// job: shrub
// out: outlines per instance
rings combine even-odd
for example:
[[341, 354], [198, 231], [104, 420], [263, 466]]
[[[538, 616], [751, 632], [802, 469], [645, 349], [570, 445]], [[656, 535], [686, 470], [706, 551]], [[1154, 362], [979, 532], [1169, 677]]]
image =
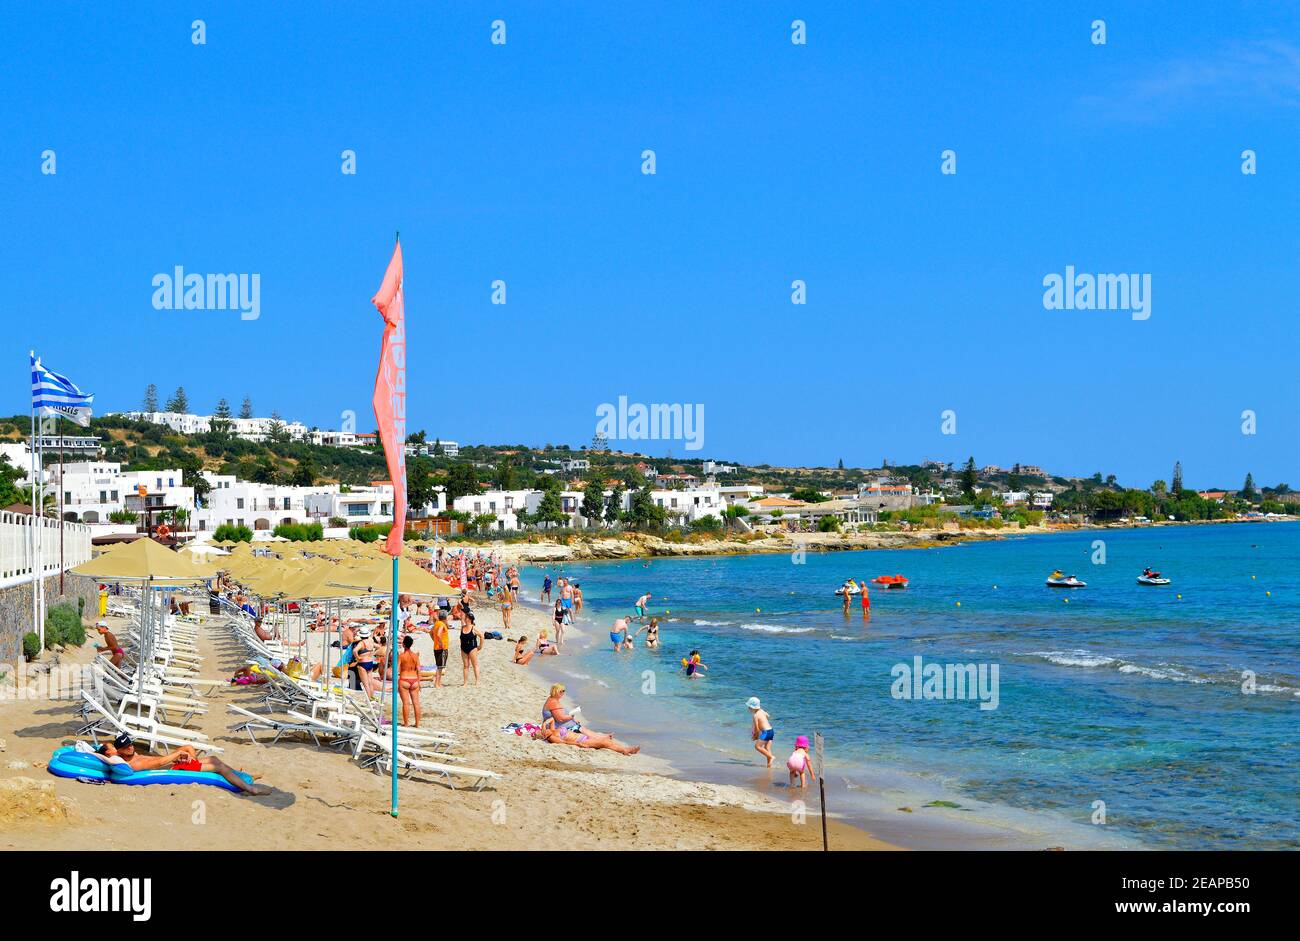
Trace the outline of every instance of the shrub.
[[35, 660], [40, 652], [40, 640], [38, 635], [33, 632], [27, 632], [23, 638], [23, 651], [25, 658], [29, 661]]
[[307, 524], [298, 524], [294, 523], [277, 525], [273, 531], [274, 535], [292, 541], [315, 541], [323, 539], [323, 527], [319, 522]]
[[70, 604], [60, 604], [49, 608], [46, 613], [45, 624], [45, 644], [48, 649], [56, 644], [79, 647], [86, 642], [86, 634], [79, 615]]
[[829, 532], [836, 532], [840, 531], [840, 523], [839, 519], [833, 516], [824, 516], [818, 521], [817, 530], [824, 533]]
[[722, 522], [717, 516], [707, 515], [696, 519], [690, 524], [690, 528], [693, 532], [710, 533], [717, 533], [722, 527]]
[[347, 526], [348, 522], [345, 518], [339, 517], [332, 517], [329, 521], [330, 526], [333, 528], [337, 528]]
[[223, 524], [216, 529], [213, 535], [214, 541], [220, 541], [252, 542], [253, 532], [247, 526]]
[[120, 524], [129, 524], [137, 522], [138, 518], [137, 514], [128, 510], [116, 510], [109, 513], [108, 518], [110, 522]]

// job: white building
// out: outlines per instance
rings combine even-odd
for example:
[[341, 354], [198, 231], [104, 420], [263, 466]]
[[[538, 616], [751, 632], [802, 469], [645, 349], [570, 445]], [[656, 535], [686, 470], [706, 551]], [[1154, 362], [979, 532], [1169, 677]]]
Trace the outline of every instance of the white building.
[[715, 516], [720, 518], [726, 504], [718, 488], [685, 488], [687, 489], [653, 490], [650, 495], [655, 504], [663, 508], [671, 518], [676, 517], [675, 522], [692, 522], [704, 516]]
[[723, 464], [710, 460], [705, 460], [702, 465], [702, 472], [707, 475], [716, 474], [730, 474], [735, 472], [735, 468], [733, 465]]
[[577, 458], [573, 459], [565, 459], [560, 461], [560, 467], [563, 472], [569, 473], [585, 471], [590, 468], [590, 462], [588, 459]]
[[393, 489], [391, 484], [384, 483], [365, 487], [351, 487], [345, 493], [336, 488], [305, 495], [305, 507], [308, 515], [312, 520], [327, 524], [330, 519], [342, 518], [348, 526], [391, 522], [393, 515]]
[[209, 533], [223, 525], [241, 525], [257, 531], [274, 529], [277, 525], [313, 522], [307, 511], [307, 498], [311, 495], [337, 491], [337, 485], [320, 485], [305, 487], [240, 481], [232, 475], [223, 475], [205, 472], [203, 476], [212, 486], [203, 505], [195, 510], [193, 530]]
[[62, 491], [65, 520], [87, 523], [108, 523], [109, 514], [126, 510], [139, 514], [148, 507], [174, 506], [193, 513], [195, 504], [193, 488], [183, 485], [183, 474], [180, 469], [122, 472], [120, 462], [93, 461], [87, 462], [65, 463], [61, 482], [57, 465], [48, 466], [47, 472], [56, 496]]
[[1049, 491], [1042, 491], [1033, 493], [1032, 506], [1036, 509], [1047, 510], [1053, 505], [1053, 494]]

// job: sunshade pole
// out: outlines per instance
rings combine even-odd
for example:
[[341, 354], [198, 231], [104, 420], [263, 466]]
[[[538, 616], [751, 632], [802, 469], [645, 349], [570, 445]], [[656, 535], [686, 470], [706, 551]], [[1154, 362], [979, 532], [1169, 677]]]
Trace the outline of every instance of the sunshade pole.
[[390, 611], [390, 622], [389, 641], [391, 654], [390, 677], [392, 688], [391, 700], [392, 710], [390, 723], [392, 750], [390, 763], [391, 775], [391, 816], [395, 818], [398, 814], [398, 790], [397, 786], [398, 742], [398, 688], [397, 675], [398, 653], [397, 630], [398, 590], [398, 555], [393, 555], [392, 560], [392, 593]]

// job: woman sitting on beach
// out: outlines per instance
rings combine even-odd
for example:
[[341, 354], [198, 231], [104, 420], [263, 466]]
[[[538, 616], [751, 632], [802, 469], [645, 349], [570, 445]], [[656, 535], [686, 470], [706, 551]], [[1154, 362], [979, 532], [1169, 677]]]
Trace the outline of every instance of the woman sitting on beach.
[[535, 652], [540, 655], [559, 655], [559, 649], [556, 644], [549, 640], [547, 632], [544, 630], [539, 632], [539, 636], [535, 648]]
[[513, 663], [521, 665], [526, 665], [534, 655], [536, 651], [526, 651], [527, 636], [522, 634], [516, 643], [513, 658]]
[[640, 751], [640, 747], [627, 745], [618, 742], [611, 736], [601, 736], [590, 733], [571, 730], [561, 731], [552, 720], [544, 721], [540, 730], [534, 733], [534, 737], [541, 738], [551, 744], [562, 744], [591, 749], [608, 749], [624, 755], [635, 755]]
[[542, 723], [544, 727], [549, 720], [561, 732], [573, 731], [584, 733], [595, 739], [612, 739], [612, 735], [597, 732], [585, 727], [571, 714], [562, 708], [561, 701], [566, 691], [564, 684], [557, 683], [551, 687], [549, 696], [542, 709]]

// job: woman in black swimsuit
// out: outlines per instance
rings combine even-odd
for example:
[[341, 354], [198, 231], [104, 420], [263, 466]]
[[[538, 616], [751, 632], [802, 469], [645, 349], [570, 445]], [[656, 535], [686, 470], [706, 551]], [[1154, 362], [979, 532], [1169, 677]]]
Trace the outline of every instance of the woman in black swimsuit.
[[471, 620], [463, 616], [464, 612], [453, 611], [453, 616], [458, 613], [462, 615], [460, 619], [460, 631], [459, 635], [463, 669], [463, 685], [468, 686], [469, 670], [473, 667], [475, 686], [479, 685], [479, 678], [478, 651], [482, 641], [481, 635]]

